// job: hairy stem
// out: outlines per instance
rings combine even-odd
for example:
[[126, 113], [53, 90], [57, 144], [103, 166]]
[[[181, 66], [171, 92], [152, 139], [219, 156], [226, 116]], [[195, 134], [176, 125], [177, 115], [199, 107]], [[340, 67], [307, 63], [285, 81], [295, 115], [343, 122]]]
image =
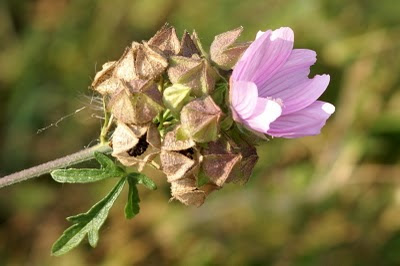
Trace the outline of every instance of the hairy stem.
[[86, 161], [90, 160], [94, 158], [94, 152], [109, 153], [111, 152], [111, 148], [109, 147], [108, 143], [103, 143], [66, 156], [46, 163], [5, 176], [0, 179], [0, 188], [4, 187], [20, 182], [49, 173], [57, 169], [66, 167]]

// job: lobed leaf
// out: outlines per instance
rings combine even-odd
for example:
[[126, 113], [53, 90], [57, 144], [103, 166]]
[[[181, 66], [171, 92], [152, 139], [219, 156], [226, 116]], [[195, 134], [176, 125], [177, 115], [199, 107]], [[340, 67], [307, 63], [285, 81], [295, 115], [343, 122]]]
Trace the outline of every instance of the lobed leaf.
[[131, 219], [133, 218], [139, 213], [140, 209], [139, 203], [140, 201], [138, 190], [136, 186], [137, 184], [137, 180], [136, 180], [130, 175], [128, 178], [129, 189], [128, 196], [128, 200], [125, 206], [125, 215], [126, 219]]
[[93, 206], [88, 212], [67, 218], [68, 221], [74, 223], [72, 226], [65, 230], [59, 239], [54, 244], [52, 248], [52, 255], [57, 256], [64, 254], [78, 245], [87, 234], [89, 243], [92, 247], [96, 247], [99, 237], [98, 232], [108, 215], [109, 211], [125, 185], [126, 179], [124, 176], [116, 185], [107, 196]]

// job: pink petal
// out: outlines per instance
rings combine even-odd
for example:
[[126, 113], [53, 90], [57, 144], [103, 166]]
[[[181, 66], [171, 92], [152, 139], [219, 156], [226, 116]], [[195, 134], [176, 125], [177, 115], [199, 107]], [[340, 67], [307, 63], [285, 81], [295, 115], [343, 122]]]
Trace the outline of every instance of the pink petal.
[[257, 38], [249, 47], [234, 68], [232, 76], [233, 80], [241, 80], [252, 81], [258, 85], [263, 84], [277, 72], [286, 62], [291, 53], [293, 48], [294, 34], [292, 30], [288, 27], [284, 27], [273, 31], [267, 31]]
[[288, 59], [285, 64], [281, 67], [277, 73], [263, 84], [259, 84], [259, 95], [262, 97], [271, 97], [278, 94], [282, 90], [304, 81], [308, 80], [308, 76], [310, 71], [310, 67], [316, 62], [316, 54], [314, 51], [305, 49], [294, 49], [291, 53]]
[[326, 121], [335, 110], [335, 108], [332, 104], [320, 101], [316, 101], [307, 107], [295, 113], [280, 116], [277, 120], [271, 123], [270, 128], [267, 133], [268, 134], [275, 137], [294, 138], [305, 136], [316, 135], [320, 133], [322, 127], [325, 125]]
[[282, 100], [284, 107], [283, 114], [288, 114], [296, 112], [303, 109], [311, 104], [317, 100], [323, 93], [326, 89], [329, 84], [330, 79], [330, 75], [316, 75], [314, 78], [307, 81], [291, 88], [284, 90], [279, 93], [279, 98], [276, 94], [272, 96], [278, 98]]
[[262, 98], [257, 98], [257, 104], [252, 115], [247, 119], [244, 122], [247, 126], [254, 130], [259, 132], [266, 133], [270, 127], [270, 124], [274, 121], [281, 115], [282, 109], [280, 104], [270, 99]]
[[246, 119], [252, 115], [257, 103], [258, 95], [258, 90], [256, 86], [253, 82], [239, 81], [231, 81], [231, 103], [233, 111], [233, 116], [235, 120]]

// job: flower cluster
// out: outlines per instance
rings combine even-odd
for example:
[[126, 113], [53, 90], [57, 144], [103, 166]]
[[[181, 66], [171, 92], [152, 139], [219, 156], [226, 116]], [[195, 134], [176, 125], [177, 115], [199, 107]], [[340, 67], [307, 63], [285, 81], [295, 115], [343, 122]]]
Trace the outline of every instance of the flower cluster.
[[329, 75], [323, 75], [308, 79], [310, 66], [316, 62], [315, 51], [293, 49], [293, 31], [289, 28], [282, 28], [274, 31], [260, 32], [254, 42], [237, 42], [243, 28], [238, 28], [216, 36], [208, 52], [205, 51], [196, 33], [185, 32], [180, 40], [174, 28], [166, 24], [148, 41], [134, 42], [125, 51], [119, 60], [105, 63], [96, 75], [91, 87], [104, 97], [107, 109], [115, 119], [116, 126], [111, 138], [114, 156], [125, 167], [135, 167], [141, 172], [147, 164], [161, 164], [161, 168], [171, 186], [171, 197], [187, 205], [201, 206], [208, 194], [231, 182], [246, 183], [258, 159], [255, 145], [258, 140], [271, 136], [290, 138], [318, 134], [325, 121], [334, 110], [332, 105], [317, 100], [329, 84]]

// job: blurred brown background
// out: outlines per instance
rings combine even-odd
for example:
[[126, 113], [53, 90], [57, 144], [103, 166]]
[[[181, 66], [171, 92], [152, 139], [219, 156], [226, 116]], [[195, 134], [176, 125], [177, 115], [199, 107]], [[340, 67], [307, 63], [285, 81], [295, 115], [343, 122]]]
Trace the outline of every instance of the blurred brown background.
[[[260, 159], [253, 177], [246, 186], [227, 185], [223, 190], [211, 195], [201, 208], [187, 208], [176, 202], [168, 203], [169, 194], [165, 179], [154, 177], [159, 188], [156, 192], [141, 191], [141, 214], [131, 221], [124, 220], [123, 214], [126, 192], [122, 194], [102, 230], [98, 247], [92, 250], [86, 241], [73, 251], [63, 257], [50, 257], [51, 245], [68, 225], [64, 218], [85, 211], [109, 191], [114, 182], [100, 182], [94, 185], [59, 185], [47, 176], [0, 190], [0, 265], [280, 265], [400, 265], [400, 43], [400, 2], [392, 0], [299, 0], [295, 1], [273, 0], [258, 1], [220, 0], [115, 0], [111, 1], [45, 0], [25, 1], [3, 0], [0, 6], [0, 176], [79, 150], [93, 142], [98, 135], [101, 122], [96, 116], [101, 115], [90, 103], [92, 92], [87, 89], [97, 69], [106, 61], [117, 59], [130, 41], [150, 38], [166, 20], [175, 26], [181, 35], [184, 29], [196, 29], [205, 45], [209, 45], [215, 35], [242, 25], [245, 29], [242, 40], [252, 40], [258, 30], [288, 26], [295, 30], [295, 48], [308, 48], [318, 51], [318, 60], [311, 73], [330, 73], [332, 82], [322, 99], [335, 103], [337, 110], [319, 136], [293, 140], [275, 139], [259, 148]], [[83, 110], [38, 134], [38, 130], [85, 106]]]

